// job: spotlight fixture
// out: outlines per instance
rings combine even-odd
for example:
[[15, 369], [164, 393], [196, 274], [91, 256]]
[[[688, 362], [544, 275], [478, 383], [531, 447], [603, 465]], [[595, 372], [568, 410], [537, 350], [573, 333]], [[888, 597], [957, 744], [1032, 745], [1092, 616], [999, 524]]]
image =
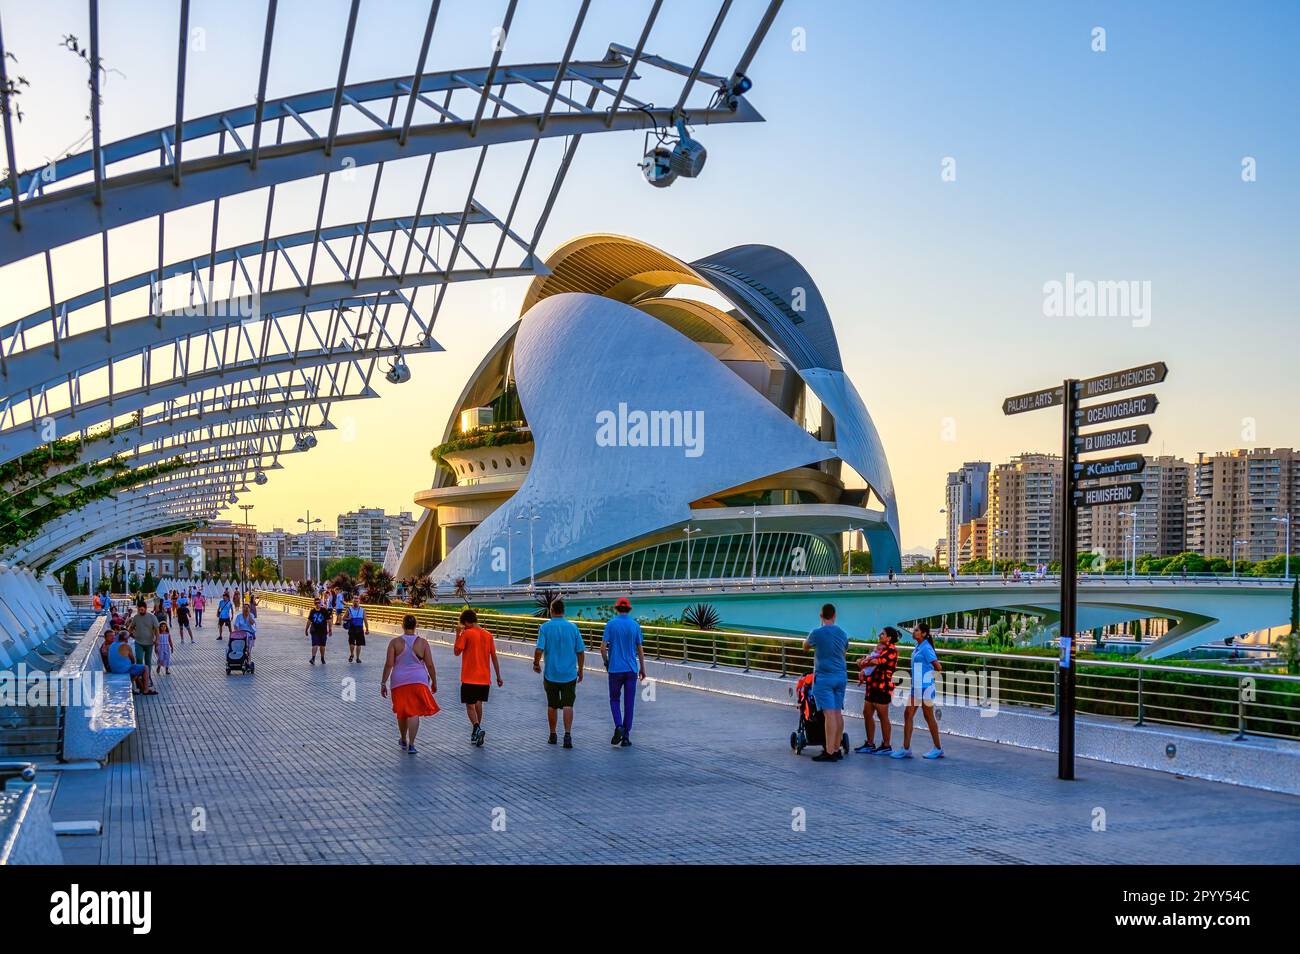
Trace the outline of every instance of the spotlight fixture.
[[259, 470], [255, 475], [254, 480], [255, 484], [260, 486], [266, 484], [268, 480], [267, 474]]
[[397, 384], [401, 384], [410, 380], [411, 371], [400, 354], [395, 357], [393, 364], [390, 367], [386, 374], [386, 378], [390, 383]]
[[[653, 130], [657, 138], [656, 144], [648, 149], [639, 165], [646, 180], [657, 188], [666, 188], [679, 177], [695, 178], [701, 174], [707, 159], [707, 151], [703, 144], [692, 138], [686, 129], [684, 118], [680, 117], [676, 120], [677, 137], [657, 130]], [[646, 132], [646, 142], [648, 146], [650, 133]]]

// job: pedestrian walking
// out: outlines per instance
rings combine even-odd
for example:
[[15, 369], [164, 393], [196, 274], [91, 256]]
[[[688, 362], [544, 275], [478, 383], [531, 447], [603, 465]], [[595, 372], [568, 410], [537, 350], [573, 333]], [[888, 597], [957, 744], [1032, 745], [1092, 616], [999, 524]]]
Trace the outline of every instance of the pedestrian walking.
[[148, 670], [152, 664], [155, 645], [160, 626], [160, 621], [157, 616], [149, 612], [144, 602], [139, 602], [137, 606], [137, 614], [131, 618], [127, 628], [134, 643], [135, 662], [144, 666]]
[[627, 597], [620, 597], [615, 604], [615, 615], [606, 622], [602, 638], [601, 651], [607, 673], [610, 705], [614, 728], [611, 745], [630, 747], [637, 682], [646, 678], [642, 631], [636, 620], [630, 616], [631, 604]]
[[934, 673], [942, 673], [942, 666], [938, 661], [928, 623], [919, 622], [912, 631], [916, 644], [911, 656], [911, 694], [904, 713], [904, 737], [902, 749], [890, 754], [895, 759], [912, 759], [911, 746], [915, 713], [921, 707], [933, 744], [933, 749], [923, 757], [931, 760], [944, 758], [934, 707], [936, 694]]
[[465, 609], [460, 615], [454, 647], [454, 654], [462, 658], [461, 683], [461, 701], [465, 706], [471, 729], [470, 743], [482, 747], [485, 737], [485, 731], [482, 727], [483, 707], [489, 696], [491, 675], [488, 663], [494, 671], [497, 687], [503, 686], [503, 682], [492, 635], [486, 630], [478, 626], [477, 613], [472, 609]]
[[218, 633], [217, 640], [221, 640], [223, 627], [228, 630], [230, 629], [232, 620], [234, 613], [234, 604], [231, 599], [230, 591], [228, 589], [223, 592], [222, 597], [217, 606]]
[[424, 638], [415, 634], [416, 618], [408, 613], [403, 620], [403, 635], [399, 638], [390, 640], [387, 650], [380, 691], [385, 698], [389, 697], [390, 678], [392, 707], [399, 727], [399, 745], [410, 754], [417, 754], [415, 743], [421, 717], [435, 715], [440, 710], [433, 695], [437, 693], [437, 677], [430, 646]]
[[548, 744], [557, 744], [557, 723], [562, 712], [564, 730], [563, 748], [572, 749], [573, 706], [576, 698], [576, 685], [582, 681], [585, 661], [585, 644], [576, 625], [564, 618], [565, 605], [562, 599], [554, 599], [550, 606], [550, 619], [540, 626], [534, 656], [534, 671], [543, 675], [543, 684], [547, 702], [547, 714], [549, 729]]
[[190, 615], [191, 609], [189, 601], [184, 595], [181, 595], [176, 608], [176, 613], [177, 635], [180, 641], [184, 641], [184, 636], [188, 631], [192, 643], [193, 640], [193, 632], [190, 626]]
[[157, 655], [156, 660], [156, 672], [161, 673], [165, 669], [166, 674], [170, 675], [170, 669], [172, 657], [172, 636], [168, 625], [165, 621], [160, 624], [156, 640]]
[[810, 632], [803, 645], [814, 652], [814, 666], [813, 697], [824, 718], [824, 733], [823, 752], [812, 761], [835, 762], [842, 758], [841, 748], [843, 735], [843, 707], [847, 683], [846, 658], [848, 642], [847, 633], [836, 624], [836, 610], [833, 604], [827, 603], [820, 609], [820, 626]]
[[349, 662], [361, 662], [362, 650], [366, 644], [365, 638], [368, 633], [368, 624], [359, 594], [354, 593], [352, 603], [347, 616], [347, 627], [349, 651]]
[[314, 666], [318, 654], [322, 665], [326, 663], [325, 652], [328, 638], [332, 628], [332, 614], [323, 604], [322, 597], [317, 597], [314, 601], [314, 608], [309, 612], [305, 629], [305, 634], [310, 636], [312, 651], [310, 661]]
[[[202, 628], [202, 621], [206, 600], [202, 590], [195, 591], [193, 602], [195, 617], [195, 624], [196, 628]], [[193, 635], [191, 631], [191, 642], [193, 642]]]

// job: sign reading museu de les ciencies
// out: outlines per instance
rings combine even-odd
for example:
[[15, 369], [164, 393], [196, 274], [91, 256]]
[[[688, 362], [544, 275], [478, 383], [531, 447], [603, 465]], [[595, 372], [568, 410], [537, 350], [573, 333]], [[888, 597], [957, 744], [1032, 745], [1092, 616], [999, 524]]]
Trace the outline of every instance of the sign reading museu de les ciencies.
[[1142, 474], [1146, 459], [1140, 452], [1080, 461], [1081, 453], [1113, 452], [1146, 444], [1152, 438], [1150, 425], [1123, 423], [1115, 427], [1082, 433], [1080, 428], [1102, 426], [1153, 414], [1159, 402], [1153, 393], [1121, 397], [1084, 406], [1080, 402], [1163, 383], [1169, 370], [1162, 360], [1081, 380], [1067, 379], [1063, 384], [1005, 398], [1002, 411], [1008, 416], [1046, 408], [1063, 407], [1063, 459], [1062, 530], [1060, 592], [1060, 650], [1058, 722], [1058, 778], [1074, 779], [1074, 733], [1075, 675], [1072, 660], [1072, 643], [1077, 614], [1077, 513], [1080, 508], [1136, 503], [1142, 499], [1143, 487], [1138, 481], [1084, 485], [1089, 482]]

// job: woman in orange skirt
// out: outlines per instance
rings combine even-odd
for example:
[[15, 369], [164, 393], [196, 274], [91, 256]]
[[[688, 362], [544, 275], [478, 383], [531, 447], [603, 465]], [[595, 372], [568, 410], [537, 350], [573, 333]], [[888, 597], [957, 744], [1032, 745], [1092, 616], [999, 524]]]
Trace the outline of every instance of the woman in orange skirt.
[[389, 641], [381, 683], [381, 695], [388, 698], [391, 678], [391, 701], [399, 729], [399, 746], [410, 754], [417, 753], [415, 743], [420, 716], [433, 716], [440, 710], [433, 695], [437, 690], [436, 673], [429, 644], [424, 638], [415, 635], [416, 618], [408, 613], [403, 620], [403, 636]]

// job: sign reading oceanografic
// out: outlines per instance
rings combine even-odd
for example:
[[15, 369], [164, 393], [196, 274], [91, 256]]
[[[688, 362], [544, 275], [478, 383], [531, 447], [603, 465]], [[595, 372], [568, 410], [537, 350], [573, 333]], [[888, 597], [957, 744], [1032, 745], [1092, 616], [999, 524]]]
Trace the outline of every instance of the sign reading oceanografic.
[[1159, 361], [1117, 372], [1100, 375], [1080, 382], [1082, 399], [1087, 399], [1125, 390], [1161, 383], [1165, 380], [1168, 370], [1165, 362]]
[[1078, 423], [1084, 426], [1091, 426], [1105, 424], [1125, 419], [1154, 413], [1158, 405], [1158, 400], [1154, 394], [1145, 394], [1081, 408]]
[[1151, 439], [1151, 428], [1145, 424], [1140, 424], [1080, 435], [1076, 440], [1076, 445], [1081, 453], [1112, 450], [1145, 444]]
[[1134, 482], [1087, 488], [1074, 494], [1076, 506], [1085, 507], [1101, 506], [1106, 505], [1135, 503], [1141, 500], [1143, 491], [1142, 484]]
[[1079, 480], [1090, 480], [1108, 477], [1133, 476], [1143, 472], [1147, 463], [1142, 453], [1083, 462], [1076, 465], [1076, 472]]

